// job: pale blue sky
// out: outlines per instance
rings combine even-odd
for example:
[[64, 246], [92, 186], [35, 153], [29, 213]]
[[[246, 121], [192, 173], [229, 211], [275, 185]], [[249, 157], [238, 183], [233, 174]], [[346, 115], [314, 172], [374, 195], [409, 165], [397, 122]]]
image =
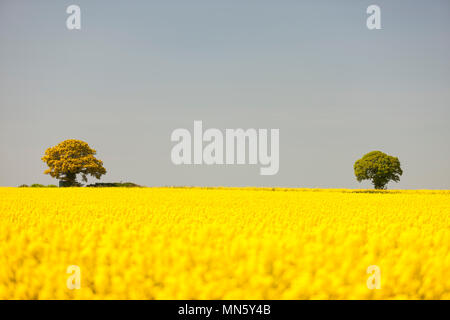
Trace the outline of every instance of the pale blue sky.
[[[40, 160], [46, 148], [68, 138], [82, 139], [96, 149], [109, 173], [101, 181], [130, 181], [149, 186], [169, 185], [325, 187], [370, 187], [369, 183], [357, 183], [353, 174], [353, 162], [371, 150], [380, 150], [399, 157], [405, 173], [399, 184], [390, 184], [389, 188], [450, 189], [450, 5], [450, 1], [362, 1], [249, 1], [34, 1], [0, 0], [0, 146], [1, 152], [0, 185], [16, 186], [25, 183], [57, 183], [44, 174], [45, 164]], [[259, 166], [174, 166], [170, 159], [170, 133], [179, 126], [192, 130], [194, 120], [202, 120], [206, 128], [280, 128], [280, 170], [276, 176], [259, 176]], [[65, 9], [72, 4], [80, 5], [82, 14], [82, 30], [67, 31]], [[366, 27], [366, 9], [371, 3], [381, 6], [382, 30], [369, 31]]]

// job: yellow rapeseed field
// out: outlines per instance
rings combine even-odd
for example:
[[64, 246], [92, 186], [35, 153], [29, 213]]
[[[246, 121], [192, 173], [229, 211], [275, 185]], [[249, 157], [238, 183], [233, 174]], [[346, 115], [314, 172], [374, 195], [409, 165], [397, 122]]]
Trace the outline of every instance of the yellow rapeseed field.
[[[0, 299], [314, 299], [450, 299], [450, 191], [393, 191], [370, 193], [352, 190], [291, 189], [123, 188], [0, 188]], [[66, 270], [72, 265], [80, 267], [80, 289], [68, 289], [68, 278], [74, 276]], [[379, 267], [379, 277], [366, 272], [371, 265]], [[380, 289], [369, 289], [367, 281], [370, 276], [369, 284], [379, 285]]]

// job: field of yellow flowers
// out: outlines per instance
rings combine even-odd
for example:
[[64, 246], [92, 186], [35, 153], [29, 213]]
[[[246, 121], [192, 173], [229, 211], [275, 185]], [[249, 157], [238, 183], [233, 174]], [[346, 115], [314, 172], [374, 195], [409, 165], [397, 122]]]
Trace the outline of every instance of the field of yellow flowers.
[[[65, 188], [58, 189], [20, 188], [0, 188], [0, 299], [315, 299], [450, 299], [450, 191], [392, 191], [369, 193], [355, 190], [218, 188]], [[78, 278], [72, 282], [73, 274], [69, 266], [79, 266]], [[366, 271], [370, 265], [378, 268], [377, 276]], [[69, 284], [78, 282], [81, 288], [69, 289]], [[375, 282], [379, 289], [368, 289]]]

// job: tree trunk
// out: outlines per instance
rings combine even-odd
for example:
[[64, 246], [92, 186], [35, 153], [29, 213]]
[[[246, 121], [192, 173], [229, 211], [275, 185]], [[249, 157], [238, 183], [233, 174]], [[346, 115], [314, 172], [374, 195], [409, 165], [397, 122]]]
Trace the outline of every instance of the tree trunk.
[[59, 186], [62, 187], [67, 187], [78, 186], [78, 184], [76, 180], [76, 174], [74, 173], [66, 173], [64, 178], [61, 179], [59, 183]]

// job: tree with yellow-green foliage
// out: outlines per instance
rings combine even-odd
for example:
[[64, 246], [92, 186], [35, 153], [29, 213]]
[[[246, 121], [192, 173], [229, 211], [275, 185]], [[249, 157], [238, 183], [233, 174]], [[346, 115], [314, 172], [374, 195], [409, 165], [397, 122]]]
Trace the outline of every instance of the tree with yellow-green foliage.
[[371, 180], [375, 189], [386, 189], [389, 181], [393, 181], [397, 182], [400, 181], [400, 177], [403, 173], [401, 168], [399, 159], [395, 157], [386, 154], [380, 151], [372, 151], [363, 156], [363, 157], [355, 162], [354, 167], [354, 172], [358, 182], [365, 180]]
[[44, 173], [60, 180], [62, 186], [80, 186], [76, 179], [77, 174], [81, 174], [83, 181], [87, 183], [87, 176], [90, 175], [100, 180], [101, 175], [105, 174], [106, 170], [103, 166], [103, 162], [95, 157], [96, 150], [90, 148], [88, 144], [80, 140], [70, 139], [64, 141], [53, 147], [47, 149], [42, 159], [49, 167]]

